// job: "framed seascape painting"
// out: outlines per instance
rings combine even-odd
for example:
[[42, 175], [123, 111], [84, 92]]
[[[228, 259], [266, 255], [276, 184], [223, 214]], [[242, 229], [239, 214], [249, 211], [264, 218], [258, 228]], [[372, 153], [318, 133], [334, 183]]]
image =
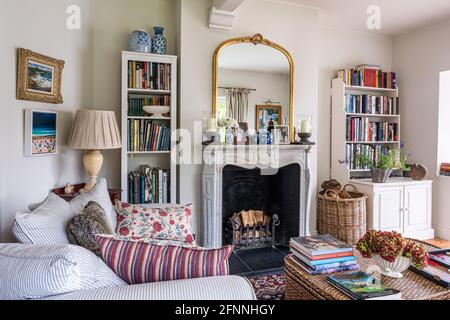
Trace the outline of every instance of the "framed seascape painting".
[[57, 112], [26, 110], [25, 113], [25, 156], [34, 156], [53, 155], [57, 154], [58, 116]]
[[256, 108], [256, 129], [258, 133], [262, 129], [267, 129], [271, 126], [279, 125], [282, 119], [282, 106], [266, 105], [257, 105]]
[[65, 62], [39, 54], [29, 50], [18, 48], [17, 69], [17, 99], [58, 104], [63, 103], [63, 98], [61, 94], [61, 86], [62, 72]]
[[289, 126], [285, 125], [284, 126], [280, 126], [276, 125], [275, 127], [274, 125], [274, 144], [279, 145], [286, 145], [290, 144], [290, 133]]

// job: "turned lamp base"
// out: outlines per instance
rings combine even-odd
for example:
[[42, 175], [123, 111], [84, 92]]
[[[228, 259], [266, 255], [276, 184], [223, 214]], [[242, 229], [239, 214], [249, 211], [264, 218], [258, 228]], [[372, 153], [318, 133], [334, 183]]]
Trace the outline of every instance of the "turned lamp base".
[[86, 171], [89, 178], [89, 182], [86, 185], [80, 192], [85, 193], [90, 191], [96, 186], [97, 182], [98, 175], [102, 167], [103, 163], [103, 157], [102, 153], [98, 150], [90, 150], [84, 155], [83, 160], [84, 166]]

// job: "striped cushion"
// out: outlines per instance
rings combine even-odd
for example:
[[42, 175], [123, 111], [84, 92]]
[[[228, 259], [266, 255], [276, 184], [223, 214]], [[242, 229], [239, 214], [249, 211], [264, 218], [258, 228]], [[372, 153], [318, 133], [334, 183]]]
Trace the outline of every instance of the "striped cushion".
[[47, 245], [53, 245], [70, 244], [66, 231], [66, 227], [67, 223], [75, 214], [70, 205], [64, 200], [56, 195], [51, 193], [43, 204], [33, 212], [29, 213], [24, 213], [20, 212], [16, 214], [14, 223], [13, 232], [17, 240], [24, 244]]
[[126, 285], [121, 279], [104, 264], [102, 260], [86, 249], [76, 246], [69, 245], [47, 246], [13, 244], [0, 244], [0, 299], [39, 299], [51, 296], [73, 292], [79, 290], [85, 290]]
[[198, 301], [221, 300], [231, 301], [242, 300], [256, 300], [255, 294], [251, 284], [247, 279], [235, 276], [226, 276], [222, 277], [213, 277], [198, 279], [193, 279], [172, 281], [117, 287], [112, 287], [94, 290], [82, 291], [46, 298], [45, 300], [103, 300], [118, 301], [137, 300], [141, 301], [162, 300], [194, 300]]
[[116, 229], [117, 221], [117, 215], [114, 208], [109, 195], [106, 178], [101, 178], [95, 186], [90, 192], [83, 193], [71, 201], [70, 204], [75, 212], [77, 214], [81, 213], [87, 204], [92, 201], [97, 202], [104, 210], [106, 214], [106, 220], [110, 229], [113, 231]]
[[233, 251], [233, 247], [229, 246], [219, 249], [210, 250], [198, 248], [188, 248], [176, 246], [163, 246], [141, 242], [137, 242], [118, 240], [102, 236], [97, 234], [96, 238], [100, 246], [104, 260], [108, 266], [115, 271], [118, 276], [130, 284], [138, 284], [174, 280], [229, 275], [229, 269], [228, 259]]

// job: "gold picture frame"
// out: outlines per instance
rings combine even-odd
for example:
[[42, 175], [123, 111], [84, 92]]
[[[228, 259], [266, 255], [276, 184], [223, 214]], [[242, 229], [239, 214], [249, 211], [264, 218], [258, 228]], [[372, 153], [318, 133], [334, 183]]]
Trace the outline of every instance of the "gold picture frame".
[[216, 108], [218, 93], [218, 85], [219, 83], [218, 74], [219, 56], [223, 48], [234, 44], [245, 43], [251, 43], [255, 45], [262, 45], [274, 48], [282, 53], [286, 58], [289, 64], [290, 73], [289, 86], [289, 118], [290, 136], [291, 142], [295, 142], [294, 131], [294, 76], [295, 64], [292, 56], [287, 49], [280, 45], [265, 38], [259, 33], [252, 36], [246, 37], [234, 38], [224, 41], [217, 47], [214, 53], [212, 67], [213, 72], [212, 79], [212, 114], [216, 115]]
[[19, 48], [17, 51], [17, 82], [16, 95], [18, 100], [24, 100], [48, 103], [60, 104], [63, 103], [63, 98], [61, 92], [61, 87], [62, 73], [65, 63], [64, 61], [56, 59], [31, 51], [31, 50]]

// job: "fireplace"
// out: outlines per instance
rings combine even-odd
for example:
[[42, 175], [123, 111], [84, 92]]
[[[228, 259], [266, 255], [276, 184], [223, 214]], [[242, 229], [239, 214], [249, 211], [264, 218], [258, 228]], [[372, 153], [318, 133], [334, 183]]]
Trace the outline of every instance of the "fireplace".
[[223, 244], [227, 245], [232, 244], [238, 249], [245, 249], [264, 246], [288, 245], [290, 238], [299, 236], [300, 212], [300, 183], [301, 169], [298, 164], [291, 164], [279, 169], [272, 174], [263, 174], [260, 168], [247, 169], [232, 165], [225, 166], [222, 173], [222, 208]]
[[[275, 232], [269, 230], [275, 245], [286, 245], [292, 237], [309, 235], [310, 176], [308, 158], [311, 146], [290, 145], [270, 146], [233, 146], [211, 145], [203, 148], [202, 198], [203, 202], [203, 231], [200, 238], [202, 245], [207, 248], [217, 248], [227, 244], [233, 244], [230, 228], [229, 220], [234, 214], [250, 210], [261, 211], [273, 218], [278, 216], [279, 226], [275, 227]], [[245, 225], [243, 232], [248, 232]]]

